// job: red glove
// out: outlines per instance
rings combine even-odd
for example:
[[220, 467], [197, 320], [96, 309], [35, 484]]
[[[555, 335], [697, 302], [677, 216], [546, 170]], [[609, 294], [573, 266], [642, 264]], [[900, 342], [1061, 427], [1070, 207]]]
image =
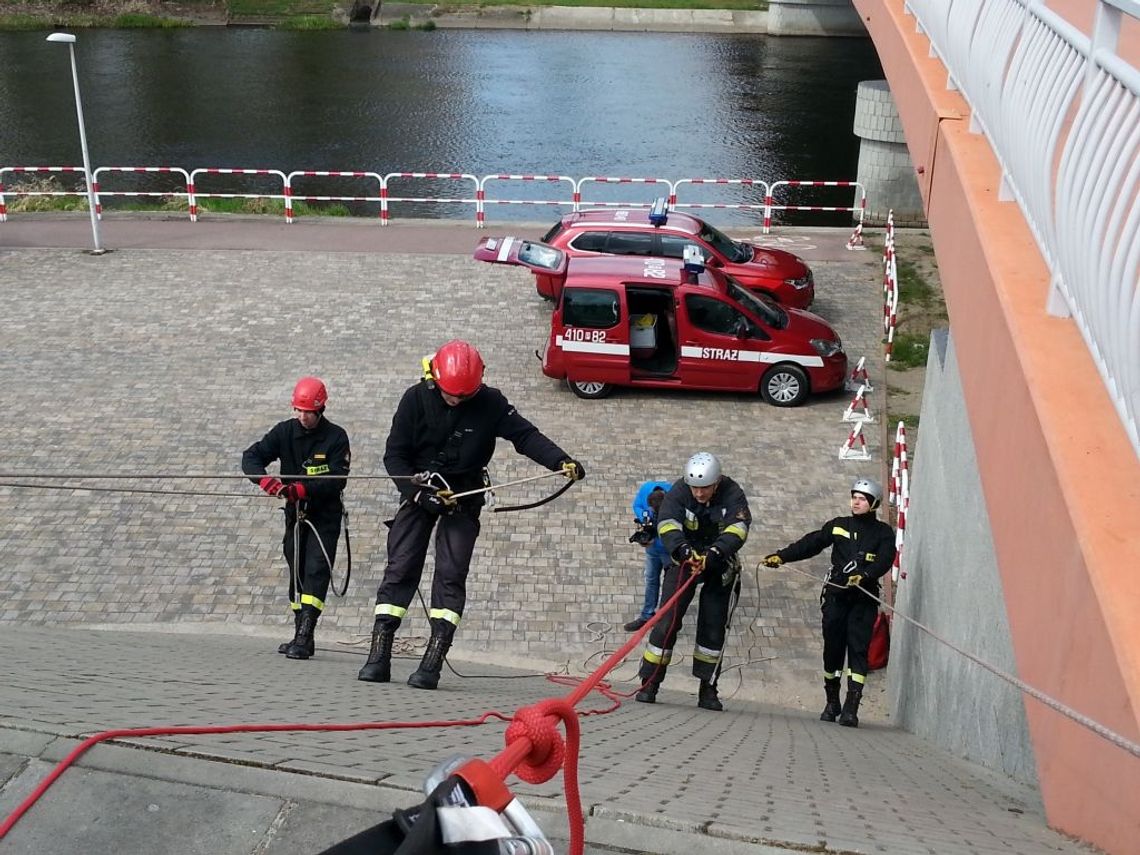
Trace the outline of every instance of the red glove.
[[307, 492], [303, 484], [299, 483], [290, 483], [283, 488], [281, 495], [287, 502], [294, 503], [307, 499]]
[[280, 479], [270, 476], [266, 476], [261, 479], [259, 483], [260, 488], [266, 493], [271, 496], [278, 496], [285, 488]]

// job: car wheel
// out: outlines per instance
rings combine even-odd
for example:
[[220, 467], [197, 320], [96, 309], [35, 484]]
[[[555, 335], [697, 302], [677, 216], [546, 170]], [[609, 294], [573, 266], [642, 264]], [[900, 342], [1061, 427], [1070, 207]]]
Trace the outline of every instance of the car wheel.
[[775, 406], [784, 407], [792, 407], [801, 404], [807, 397], [810, 390], [807, 376], [803, 370], [794, 364], [779, 364], [768, 370], [761, 381], [760, 392], [765, 401]]
[[594, 381], [574, 381], [567, 378], [567, 383], [572, 392], [580, 398], [591, 399], [597, 399], [605, 397], [610, 394], [613, 388], [610, 384]]

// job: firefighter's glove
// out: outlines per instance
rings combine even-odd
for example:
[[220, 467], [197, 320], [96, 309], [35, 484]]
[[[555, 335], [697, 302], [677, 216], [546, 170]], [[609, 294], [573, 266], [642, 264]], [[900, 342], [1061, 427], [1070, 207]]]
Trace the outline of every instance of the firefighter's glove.
[[581, 463], [572, 458], [567, 457], [560, 461], [560, 465], [563, 472], [571, 481], [583, 480], [586, 476], [584, 468]]
[[260, 488], [267, 494], [275, 497], [281, 494], [286, 487], [278, 477], [267, 476], [260, 479], [259, 484]]
[[767, 555], [763, 560], [764, 567], [775, 569], [783, 565], [784, 561], [778, 554], [772, 553], [774, 554]]
[[727, 568], [728, 560], [718, 547], [713, 546], [706, 552], [704, 563], [704, 567], [712, 574], [716, 574], [721, 572]]
[[424, 490], [417, 493], [415, 497], [416, 504], [422, 509], [437, 516], [449, 514], [454, 511], [456, 504], [454, 500], [448, 501], [446, 497], [442, 496], [437, 492]]
[[294, 503], [306, 500], [308, 498], [306, 489], [303, 484], [297, 483], [291, 483], [284, 486], [279, 495], [290, 503]]
[[679, 565], [685, 562], [693, 559], [696, 554], [691, 545], [687, 542], [683, 542], [671, 554], [673, 561]]

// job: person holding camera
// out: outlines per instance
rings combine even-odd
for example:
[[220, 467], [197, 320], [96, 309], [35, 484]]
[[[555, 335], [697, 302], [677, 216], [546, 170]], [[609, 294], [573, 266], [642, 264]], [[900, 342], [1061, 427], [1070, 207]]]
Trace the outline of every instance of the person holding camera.
[[643, 483], [634, 498], [632, 508], [637, 528], [628, 540], [632, 543], [637, 543], [645, 549], [644, 575], [644, 598], [642, 610], [638, 617], [623, 626], [628, 633], [642, 628], [655, 613], [659, 598], [662, 574], [670, 562], [670, 556], [657, 533], [658, 514], [665, 495], [672, 486], [672, 482], [651, 480]]

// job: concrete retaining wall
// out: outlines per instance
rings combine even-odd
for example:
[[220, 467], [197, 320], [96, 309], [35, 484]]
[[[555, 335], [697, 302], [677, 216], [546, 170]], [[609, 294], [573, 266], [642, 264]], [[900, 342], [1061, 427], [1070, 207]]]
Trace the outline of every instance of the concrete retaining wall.
[[[1004, 596], [951, 334], [945, 329], [933, 333], [927, 369], [911, 497], [911, 511], [903, 564], [908, 577], [897, 585], [896, 607], [963, 649], [1009, 673], [1017, 674]], [[894, 722], [939, 746], [1029, 784], [1038, 783], [1021, 692], [897, 617], [892, 626], [892, 660], [889, 675], [890, 705]]]

